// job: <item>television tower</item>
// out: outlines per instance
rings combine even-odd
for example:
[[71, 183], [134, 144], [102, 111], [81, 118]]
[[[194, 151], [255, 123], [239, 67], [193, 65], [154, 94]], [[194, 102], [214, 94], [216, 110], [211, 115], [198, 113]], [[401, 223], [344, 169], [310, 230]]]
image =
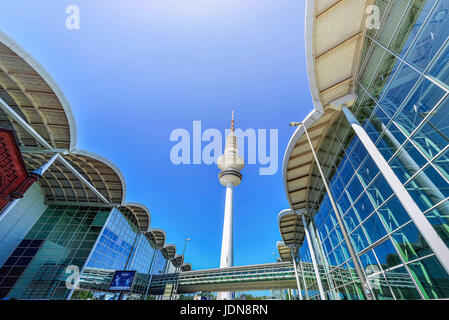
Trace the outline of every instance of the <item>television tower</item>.
[[[232, 111], [231, 129], [230, 133], [227, 137], [224, 152], [217, 160], [217, 165], [221, 171], [219, 174], [219, 180], [222, 185], [226, 187], [226, 192], [225, 209], [223, 231], [221, 255], [220, 264], [220, 268], [233, 266], [233, 188], [241, 183], [242, 176], [240, 172], [244, 166], [244, 160], [240, 157], [238, 153], [236, 137], [234, 133], [234, 111]], [[217, 298], [220, 300], [231, 300], [232, 296], [231, 292], [219, 292]]]

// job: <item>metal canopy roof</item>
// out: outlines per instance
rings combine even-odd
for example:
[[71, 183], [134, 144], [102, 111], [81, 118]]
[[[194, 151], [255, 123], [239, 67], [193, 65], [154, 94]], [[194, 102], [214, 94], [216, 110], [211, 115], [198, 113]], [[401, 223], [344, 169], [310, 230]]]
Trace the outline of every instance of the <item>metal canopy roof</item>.
[[[0, 31], [0, 97], [13, 108], [54, 148], [73, 149], [76, 144], [76, 128], [74, 118], [67, 100], [62, 92], [41, 65], [16, 43], [5, 34]], [[39, 146], [38, 142], [19, 125], [3, 112], [0, 112], [0, 125], [13, 128], [22, 144], [28, 146]]]
[[[123, 176], [117, 167], [110, 162], [95, 154], [84, 151], [74, 151], [63, 156], [68, 162], [73, 167], [107, 199], [111, 204], [121, 204], [124, 200], [126, 188]], [[105, 203], [97, 195], [84, 184], [80, 180], [77, 176], [62, 163], [57, 160], [47, 170], [39, 181], [48, 202], [55, 202], [100, 203]], [[33, 153], [23, 152], [23, 158], [29, 170], [35, 170], [44, 164], [51, 158], [52, 154], [46, 153], [37, 154]]]
[[184, 272], [192, 271], [192, 264], [190, 263], [184, 263], [181, 267], [181, 271]]
[[277, 241], [277, 249], [280, 257], [283, 262], [290, 261], [292, 261], [291, 249], [285, 245], [282, 241]]
[[151, 217], [150, 213], [148, 209], [148, 208], [143, 205], [136, 203], [125, 203], [121, 208], [120, 206], [120, 210], [126, 210], [130, 212], [135, 218], [140, 232], [145, 233], [150, 229]]
[[166, 234], [164, 230], [160, 229], [150, 228], [148, 232], [145, 234], [150, 241], [155, 245], [157, 249], [160, 249], [164, 246], [166, 238]]
[[[327, 132], [339, 113], [334, 109], [341, 104], [338, 100], [345, 100], [349, 106], [354, 102], [354, 80], [356, 76], [364, 37], [366, 31], [365, 22], [366, 15], [365, 10], [373, 1], [369, 0], [307, 0], [306, 13], [306, 54], [308, 75], [314, 106], [312, 111], [303, 122], [307, 128], [315, 150], [319, 149]], [[310, 215], [315, 208], [310, 208], [308, 203], [315, 179], [318, 175], [314, 170], [314, 160], [302, 126], [299, 126], [291, 138], [284, 156], [283, 167], [284, 188], [291, 208], [295, 210], [304, 208]], [[323, 169], [327, 168], [326, 163], [322, 163]]]
[[299, 248], [302, 244], [304, 240], [305, 235], [303, 222], [300, 214], [296, 213], [289, 209], [287, 209], [280, 212], [278, 216], [278, 224], [280, 232], [283, 242], [283, 244], [290, 248]]
[[184, 258], [183, 256], [178, 254], [178, 255], [175, 256], [173, 260], [172, 260], [175, 266], [178, 267], [182, 266], [183, 262], [184, 262]]
[[175, 258], [176, 252], [176, 246], [173, 244], [165, 244], [162, 249], [161, 251], [164, 256], [167, 260]]

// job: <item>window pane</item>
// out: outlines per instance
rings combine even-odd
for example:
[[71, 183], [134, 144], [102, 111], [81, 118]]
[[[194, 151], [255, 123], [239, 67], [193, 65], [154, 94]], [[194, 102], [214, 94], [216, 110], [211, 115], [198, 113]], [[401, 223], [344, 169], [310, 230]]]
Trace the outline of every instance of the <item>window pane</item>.
[[343, 219], [345, 223], [348, 233], [351, 233], [360, 223], [360, 222], [355, 214], [353, 209], [351, 208], [344, 217]]
[[[411, 3], [404, 16], [391, 42], [390, 47], [391, 50], [403, 56], [404, 56], [410, 46], [421, 28], [435, 2], [433, 1], [410, 1]], [[409, 57], [411, 61], [415, 62], [414, 54], [422, 55], [422, 45], [415, 45], [415, 50], [411, 50], [414, 52]]]
[[409, 135], [421, 123], [423, 119], [436, 105], [442, 98], [445, 92], [427, 79], [423, 78], [418, 86], [414, 90], [411, 96], [407, 100], [401, 110], [397, 115], [394, 120], [397, 125]]
[[401, 267], [387, 272], [385, 274], [387, 281], [395, 295], [397, 300], [412, 300], [421, 299], [421, 297], [405, 267]]
[[429, 74], [438, 80], [446, 84], [447, 85], [449, 85], [449, 68], [447, 67], [449, 62], [449, 41], [445, 46], [444, 51], [443, 49], [439, 56], [433, 64], [429, 71]]
[[409, 216], [395, 195], [384, 205], [378, 210], [379, 214], [387, 227], [389, 232], [393, 231], [410, 220]]
[[402, 263], [395, 249], [390, 240], [387, 240], [381, 244], [377, 246], [373, 249], [380, 263], [383, 270], [394, 267], [395, 266]]
[[367, 195], [364, 193], [360, 198], [354, 205], [354, 209], [355, 211], [358, 215], [361, 221], [365, 220], [374, 209]]
[[365, 234], [364, 236], [363, 230], [359, 227], [350, 235], [354, 248], [355, 249], [357, 253], [361, 251], [366, 248], [369, 244], [367, 240]]
[[386, 235], [386, 231], [381, 221], [375, 212], [373, 215], [364, 222], [362, 226], [365, 230], [369, 241], [370, 241], [371, 245]]
[[414, 262], [409, 265], [410, 270], [418, 284], [423, 290], [429, 299], [434, 299], [449, 298], [449, 276], [443, 268], [438, 260], [433, 256], [417, 262]]
[[424, 211], [435, 205], [440, 202], [449, 197], [449, 185], [446, 180], [430, 165], [420, 173], [405, 186], [419, 207]]
[[358, 170], [358, 174], [361, 179], [361, 180], [366, 187], [375, 177], [379, 171], [376, 165], [372, 159], [370, 158], [372, 157], [367, 157], [365, 161], [362, 165], [360, 169]]
[[381, 99], [380, 104], [388, 115], [392, 117], [397, 110], [403, 102], [412, 89], [415, 84], [418, 80], [420, 76], [416, 71], [404, 64], [403, 64], [398, 72], [394, 78], [391, 84], [383, 98]]
[[426, 217], [435, 229], [439, 235], [449, 248], [449, 202], [446, 201], [434, 209], [427, 213], [426, 212]]
[[422, 155], [414, 146], [412, 143], [408, 142], [404, 146], [398, 153], [390, 162], [391, 167], [399, 179], [404, 183], [409, 180], [409, 178], [421, 169], [427, 162], [427, 161]]
[[393, 192], [383, 176], [379, 175], [372, 184], [368, 187], [367, 192], [371, 199], [374, 203], [376, 207], [377, 207], [383, 203]]
[[392, 234], [392, 238], [402, 256], [406, 262], [433, 253], [429, 247], [424, 239], [418, 230], [413, 223], [409, 223], [404, 227]]
[[448, 179], [449, 179], [449, 149], [443, 153], [443, 154], [433, 161], [433, 163], [442, 174]]
[[446, 98], [442, 103], [425, 122], [423, 126], [412, 138], [413, 140], [428, 158], [432, 158], [446, 146], [449, 142], [449, 99]]
[[[449, 3], [446, 1], [439, 1], [439, 3], [435, 9], [431, 14], [431, 16], [424, 26], [415, 43], [406, 58], [406, 60], [410, 61], [417, 67], [422, 70], [424, 70], [433, 58], [449, 35], [449, 19], [448, 15]], [[430, 3], [434, 1], [426, 1]]]

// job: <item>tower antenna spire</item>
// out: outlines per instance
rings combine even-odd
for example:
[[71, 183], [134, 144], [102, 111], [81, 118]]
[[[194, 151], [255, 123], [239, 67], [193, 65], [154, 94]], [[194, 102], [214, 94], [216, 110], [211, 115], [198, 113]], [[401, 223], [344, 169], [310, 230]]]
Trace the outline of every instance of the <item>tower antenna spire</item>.
[[232, 114], [231, 127], [231, 131], [234, 132], [234, 110], [232, 110]]

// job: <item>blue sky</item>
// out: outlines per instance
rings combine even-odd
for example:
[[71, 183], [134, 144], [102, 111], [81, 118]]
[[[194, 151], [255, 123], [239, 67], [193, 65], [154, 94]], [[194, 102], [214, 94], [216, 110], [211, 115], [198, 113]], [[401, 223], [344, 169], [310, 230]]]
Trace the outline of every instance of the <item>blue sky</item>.
[[[276, 175], [259, 176], [259, 165], [247, 165], [243, 170], [243, 183], [234, 190], [234, 259], [236, 265], [258, 264], [274, 261], [275, 244], [280, 237], [277, 225], [277, 213], [288, 206], [282, 180], [282, 163], [284, 152], [293, 130], [288, 125], [290, 121], [301, 121], [312, 109], [304, 56], [304, 1], [289, 0], [86, 0], [3, 0], [0, 15], [0, 29], [14, 39], [42, 64], [64, 92], [73, 110], [77, 125], [78, 147], [102, 155], [117, 165], [125, 177], [127, 185], [127, 201], [144, 203], [152, 213], [152, 226], [166, 229], [168, 242], [174, 243], [181, 253], [185, 238], [191, 238], [185, 257], [197, 269], [219, 267], [225, 191], [218, 181], [219, 169], [214, 165], [175, 165], [170, 162], [170, 149], [175, 144], [168, 139], [175, 128], [185, 128], [191, 132], [193, 120], [201, 120], [203, 129], [216, 128], [223, 132], [230, 124], [231, 110], [235, 110], [237, 128], [279, 129], [279, 167]], [[66, 7], [72, 4], [80, 6], [81, 30], [69, 30], [65, 27]]]

